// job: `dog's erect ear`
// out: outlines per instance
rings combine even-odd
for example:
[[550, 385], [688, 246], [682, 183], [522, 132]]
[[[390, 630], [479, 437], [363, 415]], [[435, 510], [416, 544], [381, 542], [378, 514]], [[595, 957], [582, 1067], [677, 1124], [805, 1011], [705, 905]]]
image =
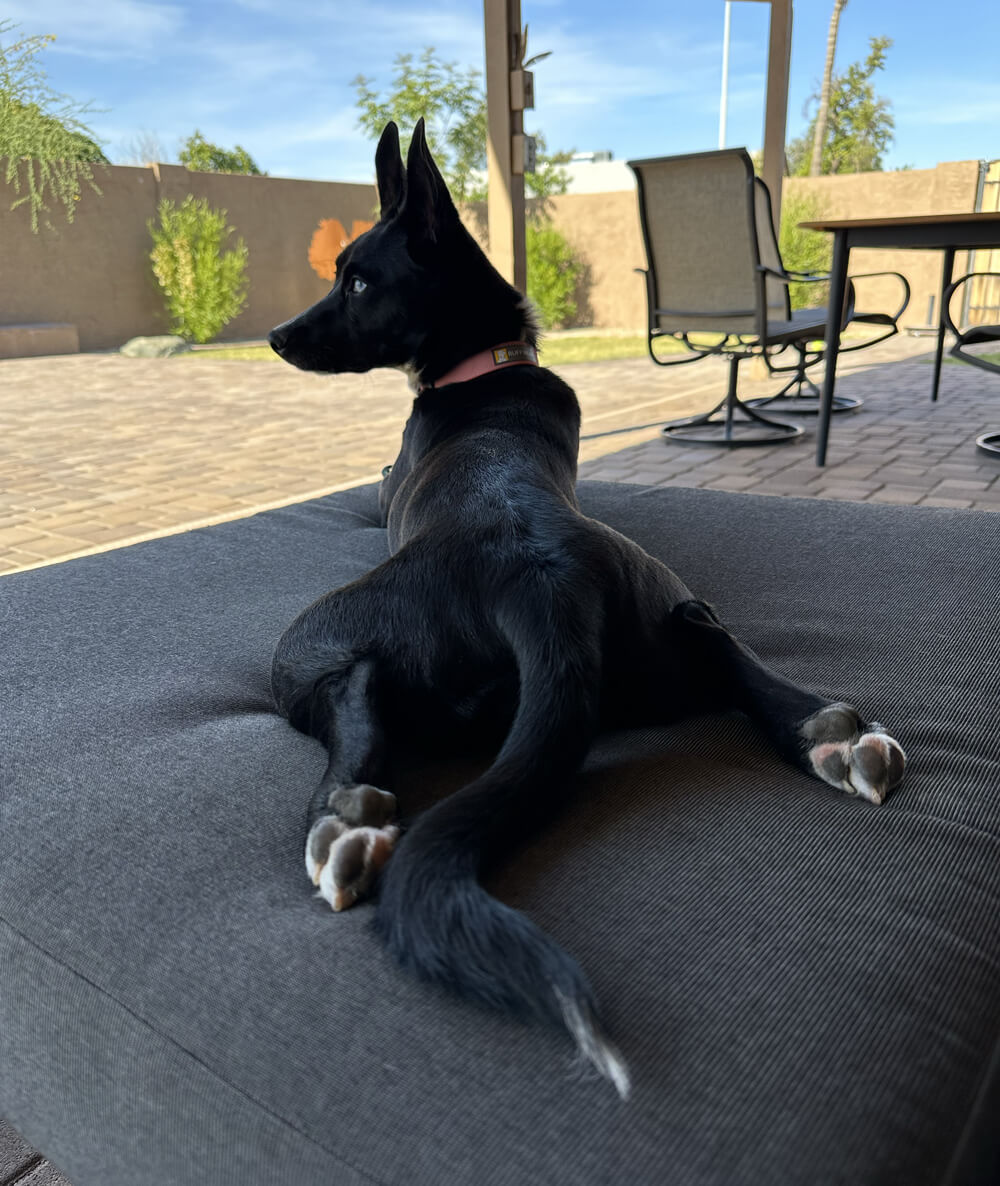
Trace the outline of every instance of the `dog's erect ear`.
[[390, 121], [382, 132], [376, 151], [376, 177], [381, 209], [380, 218], [385, 221], [397, 213], [402, 203], [405, 191], [405, 184], [397, 124]]
[[458, 216], [445, 182], [432, 157], [427, 145], [423, 117], [415, 127], [408, 152], [406, 175], [406, 198], [404, 212], [411, 248], [434, 243], [448, 224], [457, 220]]

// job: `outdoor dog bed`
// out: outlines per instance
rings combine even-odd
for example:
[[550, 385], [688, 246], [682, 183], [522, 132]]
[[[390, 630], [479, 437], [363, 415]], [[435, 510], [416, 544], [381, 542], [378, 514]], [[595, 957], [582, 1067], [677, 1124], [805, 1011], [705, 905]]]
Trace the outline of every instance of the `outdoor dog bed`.
[[[271, 709], [269, 655], [284, 627], [315, 597], [360, 575], [387, 555], [372, 486], [244, 519], [0, 579], [0, 1114], [78, 1186], [456, 1184], [751, 1186], [986, 1184], [997, 1171], [1000, 992], [1000, 515], [583, 482], [582, 506], [666, 561], [769, 663], [827, 696], [849, 698], [892, 730], [910, 757], [906, 779], [882, 808], [846, 796], [784, 764], [737, 714], [609, 735], [592, 752], [574, 804], [500, 869], [490, 888], [538, 922], [585, 966], [634, 1077], [631, 1100], [575, 1062], [569, 1038], [470, 1006], [399, 972], [372, 935], [370, 903], [336, 916], [312, 894], [302, 860], [306, 805], [325, 766], [325, 752]], [[405, 760], [394, 788], [412, 809], [469, 776], [466, 760], [434, 766]]]

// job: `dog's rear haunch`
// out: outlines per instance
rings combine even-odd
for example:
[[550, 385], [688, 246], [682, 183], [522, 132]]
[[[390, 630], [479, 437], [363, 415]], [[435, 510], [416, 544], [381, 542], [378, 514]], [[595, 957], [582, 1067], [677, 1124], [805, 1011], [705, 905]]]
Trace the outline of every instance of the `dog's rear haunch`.
[[[378, 887], [377, 930], [402, 968], [488, 1005], [565, 1027], [588, 1060], [626, 1097], [630, 1082], [624, 1061], [601, 1027], [595, 997], [577, 963], [527, 918], [486, 893], [479, 876], [567, 798], [598, 729], [672, 721], [691, 713], [740, 709], [749, 714], [787, 761], [849, 793], [879, 804], [902, 776], [904, 754], [896, 741], [847, 703], [831, 702], [783, 678], [743, 647], [671, 571], [622, 536], [581, 514], [574, 495], [580, 411], [572, 389], [536, 362], [534, 325], [525, 298], [500, 277], [463, 226], [426, 145], [422, 120], [413, 134], [404, 171], [395, 124], [385, 128], [376, 154], [381, 220], [340, 254], [333, 290], [310, 309], [271, 332], [272, 347], [304, 370], [362, 372], [382, 365], [405, 369], [417, 393], [398, 457], [383, 479], [379, 497], [393, 555], [373, 572], [307, 607], [279, 641], [271, 674], [275, 701], [293, 725], [324, 743], [330, 764], [309, 806], [306, 871], [333, 910], [348, 908]], [[447, 753], [459, 739], [494, 756], [485, 773], [416, 818], [400, 839], [394, 795], [387, 788], [394, 748], [415, 743]]]

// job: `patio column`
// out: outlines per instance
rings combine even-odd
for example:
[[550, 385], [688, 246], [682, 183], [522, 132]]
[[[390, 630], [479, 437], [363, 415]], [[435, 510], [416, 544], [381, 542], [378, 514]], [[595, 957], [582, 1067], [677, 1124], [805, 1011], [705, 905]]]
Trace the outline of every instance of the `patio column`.
[[511, 71], [517, 66], [515, 46], [521, 31], [520, 0], [484, 0], [485, 63], [486, 67], [489, 255], [492, 263], [508, 281], [524, 293], [526, 285], [525, 219], [524, 174], [514, 171], [513, 138], [523, 133], [523, 112], [511, 108]]
[[761, 175], [771, 194], [775, 225], [780, 227], [781, 195], [785, 161], [785, 144], [792, 30], [792, 0], [771, 0], [763, 157]]

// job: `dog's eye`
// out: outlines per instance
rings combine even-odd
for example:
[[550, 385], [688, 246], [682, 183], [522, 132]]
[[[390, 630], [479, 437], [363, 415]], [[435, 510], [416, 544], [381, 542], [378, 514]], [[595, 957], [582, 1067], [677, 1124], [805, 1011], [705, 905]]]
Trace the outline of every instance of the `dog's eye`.
[[349, 281], [348, 290], [352, 295], [357, 295], [364, 291], [367, 287], [367, 283], [357, 275]]

